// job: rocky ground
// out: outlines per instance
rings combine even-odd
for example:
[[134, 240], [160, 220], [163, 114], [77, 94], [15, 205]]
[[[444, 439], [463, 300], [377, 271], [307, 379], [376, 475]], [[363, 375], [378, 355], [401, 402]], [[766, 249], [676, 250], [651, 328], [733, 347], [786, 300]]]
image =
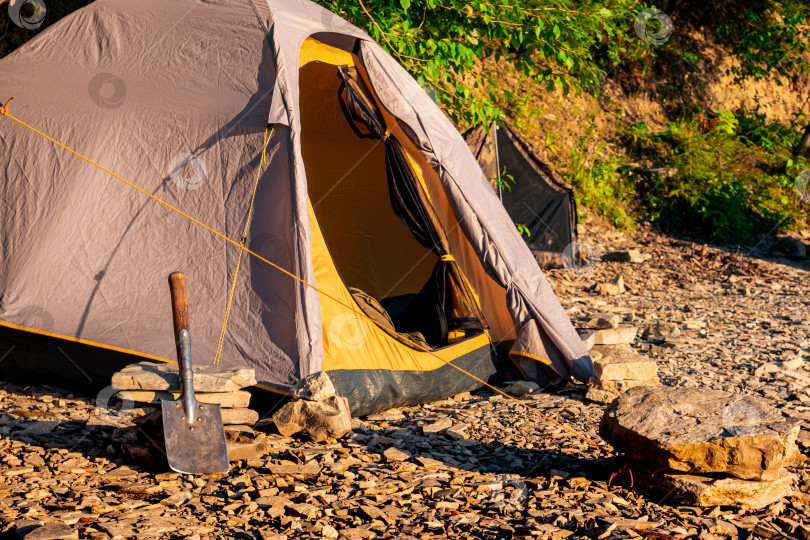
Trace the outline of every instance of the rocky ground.
[[[0, 537], [61, 538], [481, 538], [535, 537], [540, 538], [810, 538], [810, 472], [805, 461], [790, 468], [799, 480], [795, 494], [758, 511], [727, 507], [701, 508], [678, 506], [669, 496], [651, 493], [622, 470], [624, 462], [544, 419], [520, 404], [487, 390], [420, 407], [396, 410], [354, 421], [354, 433], [334, 444], [319, 444], [268, 434], [266, 455], [233, 463], [231, 474], [192, 478], [173, 473], [148, 471], [114, 453], [111, 422], [95, 406], [95, 400], [42, 387], [2, 384], [0, 396]], [[595, 262], [579, 269], [550, 271], [548, 276], [572, 320], [603, 312], [619, 313], [625, 322], [643, 327], [633, 346], [656, 361], [663, 385], [720, 389], [762, 396], [785, 415], [810, 422], [810, 262], [757, 258], [769, 252], [771, 241], [757, 247], [749, 257], [644, 232], [631, 237], [597, 230], [580, 239], [598, 252], [634, 248], [651, 257], [644, 263]], [[533, 393], [518, 399], [603, 445], [596, 431], [605, 406], [584, 401], [584, 390], [570, 389], [559, 394]], [[622, 276], [628, 291], [617, 295], [589, 292], [594, 284]], [[800, 432], [800, 449], [807, 454], [810, 432]]]

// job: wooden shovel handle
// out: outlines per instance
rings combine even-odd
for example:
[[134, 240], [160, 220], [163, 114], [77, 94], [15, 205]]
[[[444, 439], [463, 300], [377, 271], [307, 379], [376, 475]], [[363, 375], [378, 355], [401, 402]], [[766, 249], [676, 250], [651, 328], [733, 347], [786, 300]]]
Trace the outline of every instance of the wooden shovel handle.
[[169, 277], [169, 283], [171, 295], [174, 330], [175, 340], [182, 329], [190, 330], [189, 314], [186, 290], [186, 276], [181, 272], [174, 272]]

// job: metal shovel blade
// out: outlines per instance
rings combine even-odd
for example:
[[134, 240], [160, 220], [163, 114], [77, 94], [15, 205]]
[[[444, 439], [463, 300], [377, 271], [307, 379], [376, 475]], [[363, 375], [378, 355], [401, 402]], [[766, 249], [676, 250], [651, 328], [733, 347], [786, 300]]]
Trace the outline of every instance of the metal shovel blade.
[[196, 419], [189, 425], [182, 401], [162, 400], [162, 412], [167, 460], [171, 469], [179, 473], [193, 474], [227, 473], [229, 469], [228, 453], [222, 419], [219, 405], [196, 403]]
[[219, 405], [198, 403], [195, 398], [191, 360], [190, 337], [188, 330], [184, 327], [177, 335], [177, 346], [181, 394], [178, 400], [162, 400], [162, 414], [166, 452], [168, 463], [171, 469], [180, 473], [195, 474], [228, 473], [229, 469], [229, 460], [225, 434]]

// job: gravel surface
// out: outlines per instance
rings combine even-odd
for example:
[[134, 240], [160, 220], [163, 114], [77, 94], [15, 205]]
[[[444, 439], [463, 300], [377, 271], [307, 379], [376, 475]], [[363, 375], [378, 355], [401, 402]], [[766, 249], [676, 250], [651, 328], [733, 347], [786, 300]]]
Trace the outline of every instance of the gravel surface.
[[[61, 538], [501, 538], [522, 537], [545, 538], [810, 538], [810, 471], [802, 461], [789, 469], [799, 478], [795, 494], [757, 512], [733, 507], [702, 508], [678, 506], [670, 498], [631, 482], [624, 461], [545, 420], [521, 404], [528, 405], [604, 445], [596, 433], [605, 405], [585, 401], [583, 388], [570, 388], [556, 394], [534, 392], [513, 401], [488, 390], [422, 406], [395, 410], [353, 421], [354, 432], [334, 444], [320, 444], [279, 436], [268, 426], [264, 455], [234, 463], [228, 476], [185, 477], [180, 474], [150, 471], [117, 454], [111, 437], [116, 424], [95, 407], [95, 400], [39, 386], [23, 387], [4, 383], [0, 385], [0, 538]], [[548, 271], [549, 279], [575, 324], [601, 313], [612, 313], [641, 329], [632, 346], [656, 362], [662, 385], [711, 388], [761, 396], [786, 416], [810, 422], [810, 263], [749, 257], [644, 232], [633, 237], [597, 230], [581, 240], [599, 252], [636, 249], [649, 258], [643, 263], [595, 262], [578, 269]], [[616, 295], [595, 292], [593, 285], [622, 277], [627, 291]], [[810, 432], [801, 430], [798, 448], [807, 454]], [[751, 253], [760, 256], [769, 250], [765, 242]]]

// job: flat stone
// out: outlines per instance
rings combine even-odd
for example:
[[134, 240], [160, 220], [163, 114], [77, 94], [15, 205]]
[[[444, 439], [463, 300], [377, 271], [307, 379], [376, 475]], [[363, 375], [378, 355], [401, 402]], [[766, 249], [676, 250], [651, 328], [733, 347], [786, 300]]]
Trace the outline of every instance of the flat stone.
[[514, 396], [518, 397], [526, 395], [540, 388], [538, 384], [534, 382], [526, 381], [517, 381], [509, 387], [508, 392]]
[[252, 427], [247, 425], [242, 425], [234, 424], [232, 425], [226, 425], [225, 428], [226, 434], [230, 433], [237, 434], [252, 434], [256, 431]]
[[177, 507], [181, 506], [187, 502], [191, 497], [189, 492], [180, 492], [165, 498], [160, 501], [160, 504], [171, 507]]
[[322, 401], [332, 396], [336, 395], [336, 391], [331, 380], [326, 372], [320, 371], [300, 380], [292, 390], [292, 397], [298, 399], [304, 399], [312, 401]]
[[3, 476], [16, 476], [30, 473], [34, 472], [34, 466], [23, 466], [21, 467], [13, 467], [0, 471]]
[[[112, 376], [112, 387], [119, 390], [147, 390], [180, 391], [180, 385], [177, 364], [146, 362], [140, 362], [127, 366]], [[195, 366], [193, 370], [193, 384], [196, 392], [230, 392], [256, 384], [255, 373], [252, 368], [239, 368], [219, 366]]]
[[614, 328], [618, 327], [622, 320], [621, 315], [610, 313], [603, 313], [585, 319], [578, 322], [577, 326], [581, 328], [590, 329], [601, 329]]
[[594, 332], [588, 332], [584, 333], [580, 333], [579, 336], [586, 350], [589, 351], [595, 346], [595, 336]]
[[24, 540], [70, 540], [79, 538], [78, 532], [69, 526], [62, 523], [47, 523], [36, 529], [35, 529], [24, 536]]
[[105, 523], [99, 523], [98, 527], [113, 538], [118, 539], [130, 537], [134, 537], [137, 533], [134, 524], [130, 524], [113, 522], [107, 522]]
[[781, 367], [774, 363], [764, 363], [755, 369], [754, 374], [757, 377], [766, 377], [773, 373], [778, 373]]
[[266, 529], [257, 531], [257, 537], [261, 540], [287, 540], [287, 535], [277, 533]]
[[585, 396], [588, 400], [599, 403], [607, 404], [611, 402], [618, 397], [618, 394], [615, 392], [603, 390], [601, 388], [594, 386], [589, 386]]
[[405, 417], [403, 414], [395, 409], [384, 412], [367, 416], [366, 419], [369, 421], [396, 422], [403, 420]]
[[[239, 390], [230, 392], [200, 392], [195, 390], [195, 397], [200, 403], [217, 404], [224, 408], [248, 408], [251, 395], [248, 391]], [[119, 399], [142, 403], [158, 404], [163, 400], [178, 400], [181, 394], [181, 391], [174, 391], [124, 390], [117, 393]]]
[[660, 384], [659, 378], [655, 377], [654, 378], [642, 380], [627, 379], [621, 380], [607, 380], [597, 381], [596, 386], [602, 390], [610, 392], [615, 392], [617, 395], [635, 387], [644, 386], [656, 386]]
[[638, 331], [638, 328], [634, 326], [623, 325], [615, 328], [608, 328], [594, 331], [594, 345], [615, 345], [632, 343], [636, 336]]
[[653, 521], [637, 519], [632, 519], [608, 516], [603, 518], [607, 523], [616, 524], [618, 530], [625, 530], [629, 528], [640, 530], [650, 529], [662, 526], [665, 522], [663, 520], [657, 521]]
[[601, 294], [615, 296], [623, 293], [627, 290], [622, 276], [618, 276], [618, 277], [610, 281], [598, 283], [594, 286], [594, 291]]
[[119, 489], [120, 493], [142, 495], [153, 495], [162, 492], [163, 488], [158, 485], [141, 483], [130, 483], [122, 486]]
[[22, 537], [26, 534], [34, 529], [44, 524], [41, 520], [33, 519], [20, 519], [13, 522], [13, 527], [14, 531], [18, 537]]
[[453, 439], [458, 441], [469, 438], [465, 431], [470, 427], [466, 424], [455, 424], [451, 427], [445, 430], [444, 434]]
[[451, 419], [447, 418], [443, 418], [432, 423], [422, 426], [422, 430], [424, 434], [438, 433], [452, 427], [453, 423]]
[[293, 503], [288, 508], [288, 510], [291, 514], [296, 515], [309, 520], [314, 519], [319, 515], [320, 509], [315, 506], [310, 504], [304, 503], [297, 504]]
[[399, 462], [408, 460], [411, 456], [408, 452], [402, 451], [395, 447], [391, 447], [386, 449], [383, 454], [388, 462]]
[[254, 500], [259, 507], [266, 508], [284, 508], [292, 504], [290, 500], [284, 497], [276, 496], [262, 496]]
[[669, 339], [678, 339], [681, 335], [680, 327], [677, 324], [660, 322], [655, 324], [645, 327], [641, 335], [643, 339], [651, 341], [663, 341]]
[[307, 479], [317, 476], [321, 470], [321, 467], [316, 463], [310, 463], [302, 465], [291, 463], [267, 463], [266, 468], [273, 474], [281, 476], [290, 476], [299, 479]]
[[135, 477], [139, 474], [137, 471], [125, 466], [123, 466], [112, 470], [101, 476], [101, 479], [107, 481], [112, 481]]
[[[681, 474], [670, 472], [657, 472], [649, 483], [651, 489], [669, 495], [674, 501], [682, 505], [704, 507], [727, 506], [736, 506], [751, 509], [760, 509], [770, 505], [791, 494], [796, 480], [794, 475], [786, 473], [776, 479], [768, 481], [745, 480], [730, 477], [717, 478], [692, 474]], [[641, 472], [639, 479], [644, 485], [648, 485], [648, 473]]]
[[635, 263], [643, 263], [648, 257], [643, 256], [639, 250], [628, 250], [626, 251], [614, 251], [605, 253], [602, 257], [602, 262], [612, 262]]
[[26, 427], [21, 433], [30, 436], [41, 436], [54, 431], [61, 421], [56, 420], [46, 420], [44, 421], [39, 421]]
[[586, 399], [600, 403], [610, 403], [622, 393], [631, 388], [642, 386], [656, 386], [660, 384], [658, 377], [646, 380], [619, 380], [613, 381], [611, 380], [601, 381], [595, 378], [591, 379], [586, 395]]
[[606, 410], [599, 427], [600, 436], [617, 450], [632, 459], [657, 463], [677, 471], [704, 473], [725, 473], [742, 479], [757, 480], [775, 480], [780, 478], [782, 469], [791, 464], [800, 456], [796, 443], [801, 424], [799, 420], [784, 420], [782, 415], [760, 398], [704, 388], [676, 388], [665, 386], [631, 388], [620, 396]]
[[259, 419], [259, 414], [255, 410], [244, 408], [222, 408], [221, 412], [223, 424], [228, 425], [247, 425], [249, 426], [256, 423]]
[[721, 520], [716, 520], [709, 528], [709, 532], [714, 534], [718, 534], [722, 536], [732, 537], [736, 537], [739, 535], [739, 531], [736, 526], [731, 523], [727, 521]]
[[794, 371], [801, 368], [805, 365], [805, 359], [798, 357], [792, 359], [781, 362], [780, 367], [786, 370]]
[[655, 362], [646, 357], [639, 354], [630, 347], [612, 347], [608, 349], [597, 349], [604, 354], [599, 360], [594, 360], [594, 373], [597, 379], [604, 384], [607, 381], [622, 381], [626, 380], [643, 381], [657, 380], [657, 367]]
[[333, 395], [322, 401], [296, 400], [286, 404], [277, 412], [273, 416], [273, 420], [280, 433], [285, 436], [289, 436], [303, 432], [307, 434], [313, 442], [322, 442], [343, 437], [352, 430], [350, 409], [346, 398], [339, 396]]
[[415, 460], [421, 467], [425, 469], [438, 468], [446, 468], [444, 464], [440, 461], [434, 459], [421, 456], [416, 456]]
[[264, 434], [260, 432], [254, 432], [226, 430], [226, 438], [229, 461], [235, 461], [257, 459], [269, 453], [271, 449], [265, 438]]

